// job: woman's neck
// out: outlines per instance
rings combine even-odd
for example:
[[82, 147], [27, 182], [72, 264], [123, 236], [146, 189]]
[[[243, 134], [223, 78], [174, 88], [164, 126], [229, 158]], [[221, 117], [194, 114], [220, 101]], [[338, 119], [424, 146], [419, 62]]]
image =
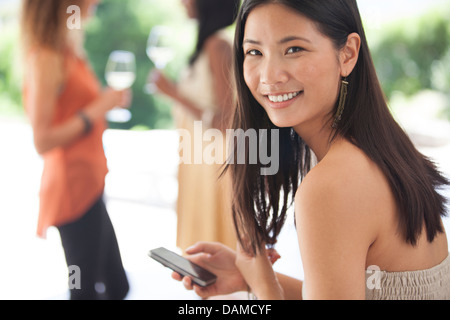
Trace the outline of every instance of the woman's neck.
[[317, 161], [320, 162], [326, 155], [330, 149], [333, 144], [338, 140], [342, 139], [342, 137], [338, 136], [333, 139], [334, 131], [330, 125], [326, 125], [322, 126], [310, 126], [313, 128], [306, 128], [305, 126], [299, 127], [294, 127], [294, 130], [311, 149], [317, 157]]
[[85, 50], [84, 49], [84, 32], [81, 30], [71, 30], [67, 33], [67, 37], [66, 39], [67, 43], [66, 48], [72, 53], [76, 56], [80, 58], [85, 58], [86, 54]]

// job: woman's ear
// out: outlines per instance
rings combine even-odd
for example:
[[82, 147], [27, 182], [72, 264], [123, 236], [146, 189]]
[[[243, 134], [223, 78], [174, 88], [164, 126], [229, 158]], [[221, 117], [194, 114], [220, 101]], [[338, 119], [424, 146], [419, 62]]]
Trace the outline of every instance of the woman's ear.
[[360, 36], [356, 33], [351, 33], [348, 37], [346, 43], [340, 52], [341, 76], [346, 77], [351, 74], [358, 60], [361, 41]]

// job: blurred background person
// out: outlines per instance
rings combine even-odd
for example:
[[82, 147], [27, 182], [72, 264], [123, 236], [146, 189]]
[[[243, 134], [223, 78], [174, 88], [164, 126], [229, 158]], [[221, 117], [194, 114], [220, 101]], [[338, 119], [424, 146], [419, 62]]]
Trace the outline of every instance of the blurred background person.
[[131, 99], [130, 91], [115, 91], [109, 88], [102, 91], [98, 80], [92, 71], [83, 48], [83, 31], [76, 28], [72, 30], [68, 28], [67, 22], [69, 18], [77, 19], [78, 12], [82, 23], [95, 11], [98, 0], [79, 0], [72, 16], [68, 13], [68, 9], [74, 2], [66, 0], [22, 0], [21, 32], [24, 55], [24, 105], [32, 127], [36, 150], [43, 157], [44, 165], [41, 182], [38, 227], [37, 234], [45, 238], [47, 229], [52, 225], [58, 228], [68, 267], [77, 265], [81, 273], [79, 279], [81, 283], [73, 283], [73, 290], [70, 285], [70, 299], [123, 299], [130, 288], [123, 266], [115, 233], [103, 200], [107, 164], [102, 142], [102, 135], [106, 127], [105, 113], [116, 106], [129, 106]]
[[[159, 92], [175, 100], [174, 117], [177, 128], [186, 130], [192, 134], [190, 144], [182, 144], [191, 146], [190, 154], [194, 155], [194, 145], [204, 141], [194, 141], [194, 121], [202, 121], [202, 136], [205, 130], [212, 128], [222, 130], [223, 136], [230, 118], [233, 106], [233, 91], [231, 85], [232, 46], [225, 29], [233, 24], [239, 7], [240, 0], [181, 0], [189, 18], [198, 20], [198, 35], [195, 50], [186, 69], [181, 75], [177, 84], [173, 83], [159, 71], [154, 71], [150, 76], [151, 81], [155, 84]], [[215, 241], [220, 242], [232, 248], [236, 247], [236, 239], [231, 216], [231, 188], [227, 175], [220, 178], [221, 164], [225, 161], [226, 153], [224, 152], [222, 159], [215, 159], [214, 164], [206, 164], [204, 158], [202, 164], [186, 163], [180, 163], [178, 171], [177, 230], [177, 245], [180, 249], [184, 250], [198, 241]], [[202, 156], [205, 147], [209, 144], [203, 143]], [[180, 154], [187, 151], [180, 148]], [[224, 151], [226, 146], [224, 138]]]

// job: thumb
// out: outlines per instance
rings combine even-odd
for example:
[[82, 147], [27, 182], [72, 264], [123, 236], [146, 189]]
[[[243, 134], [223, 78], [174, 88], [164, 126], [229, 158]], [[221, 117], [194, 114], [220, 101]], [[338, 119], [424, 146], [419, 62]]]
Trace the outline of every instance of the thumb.
[[186, 249], [185, 252], [190, 255], [201, 253], [206, 253], [212, 255], [219, 251], [222, 247], [223, 246], [219, 243], [207, 242], [199, 242]]
[[162, 76], [162, 75], [161, 71], [157, 70], [153, 70], [155, 71], [152, 71], [149, 75], [148, 79], [153, 82], [155, 82], [159, 80]]

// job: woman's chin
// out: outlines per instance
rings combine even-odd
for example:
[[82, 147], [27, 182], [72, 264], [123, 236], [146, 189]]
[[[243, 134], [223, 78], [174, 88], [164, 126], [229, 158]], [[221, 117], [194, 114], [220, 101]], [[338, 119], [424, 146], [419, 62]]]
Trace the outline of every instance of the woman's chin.
[[269, 118], [274, 125], [280, 128], [288, 128], [292, 127], [296, 125], [292, 120], [293, 119], [288, 119], [281, 117], [268, 116], [270, 117]]

